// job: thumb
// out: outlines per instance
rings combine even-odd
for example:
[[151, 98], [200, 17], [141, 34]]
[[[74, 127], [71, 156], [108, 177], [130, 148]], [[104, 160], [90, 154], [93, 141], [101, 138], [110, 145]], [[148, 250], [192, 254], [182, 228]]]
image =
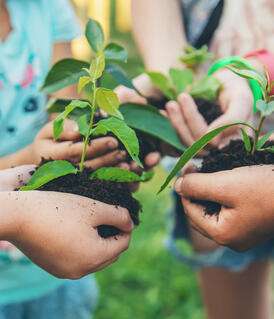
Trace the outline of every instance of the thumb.
[[[78, 131], [78, 127], [77, 123], [71, 120], [67, 119], [66, 119], [64, 123], [64, 128], [62, 133], [59, 137], [58, 140], [74, 140], [80, 137], [81, 137], [81, 135]], [[39, 133], [39, 137], [45, 139], [53, 139], [53, 120], [45, 125]]]

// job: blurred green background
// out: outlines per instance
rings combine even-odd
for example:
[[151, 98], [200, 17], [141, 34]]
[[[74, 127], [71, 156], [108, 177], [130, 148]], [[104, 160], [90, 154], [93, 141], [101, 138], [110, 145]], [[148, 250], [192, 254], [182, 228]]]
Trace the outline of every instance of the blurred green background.
[[[154, 178], [149, 182], [143, 184], [135, 196], [141, 201], [143, 208], [140, 225], [134, 232], [130, 248], [127, 252], [123, 253], [118, 262], [104, 270], [96, 274], [100, 289], [99, 305], [93, 319], [180, 319], [184, 318], [195, 319], [206, 319], [196, 278], [196, 273], [179, 262], [163, 247], [168, 234], [167, 226], [168, 222], [168, 213], [171, 208], [171, 201], [170, 190], [158, 196], [156, 194], [166, 174], [162, 168], [158, 167]], [[127, 48], [129, 54], [128, 63], [121, 65], [127, 72], [130, 77], [134, 77], [143, 71], [143, 65], [131, 35], [130, 6], [130, 0], [72, 0], [83, 27], [90, 16], [100, 22], [104, 29], [107, 39], [118, 42]], [[89, 47], [84, 38], [77, 38], [73, 44], [73, 50], [76, 57], [85, 60], [89, 59], [91, 54]], [[105, 77], [103, 81], [104, 86], [112, 88], [118, 84], [110, 77]], [[182, 243], [182, 248], [186, 251], [190, 249], [188, 244]]]

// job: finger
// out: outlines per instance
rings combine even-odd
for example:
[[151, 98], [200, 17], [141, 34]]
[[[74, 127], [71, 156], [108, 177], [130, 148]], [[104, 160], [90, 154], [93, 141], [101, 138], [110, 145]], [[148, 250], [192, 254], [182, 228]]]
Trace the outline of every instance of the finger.
[[139, 190], [140, 184], [139, 182], [130, 182], [132, 183], [127, 183], [127, 186], [130, 191], [130, 192], [135, 193], [133, 192], [137, 192], [138, 188]]
[[[64, 128], [62, 133], [59, 137], [58, 140], [74, 140], [81, 137], [81, 135], [78, 131], [78, 127], [77, 123], [71, 120], [67, 119], [66, 119], [64, 123]], [[41, 138], [48, 139], [52, 139], [53, 137], [53, 122], [50, 122], [46, 124], [40, 132], [39, 135]]]
[[116, 262], [120, 257], [120, 255], [116, 256], [115, 257], [110, 259], [105, 262], [102, 263], [95, 268], [95, 269], [92, 267], [89, 273], [92, 273], [97, 272], [104, 269], [105, 268]]
[[117, 164], [116, 167], [126, 170], [130, 170], [130, 165], [128, 163], [124, 162]]
[[[51, 157], [53, 159], [69, 159], [75, 162], [80, 161], [85, 143], [81, 142], [74, 143], [70, 141], [66, 141], [59, 143], [49, 140], [45, 141], [48, 151], [47, 157]], [[118, 147], [118, 143], [116, 139], [112, 137], [101, 137], [91, 141], [90, 145], [87, 146], [86, 153], [86, 158], [88, 159], [97, 157], [105, 154], [113, 150]]]
[[183, 144], [187, 145], [188, 146], [192, 144], [193, 144], [194, 140], [191, 133], [189, 128], [187, 126], [182, 114], [178, 103], [174, 101], [170, 101], [166, 104], [166, 108], [168, 113], [168, 117], [173, 126], [180, 138]]
[[182, 174], [182, 176], [184, 176], [191, 173], [196, 173], [198, 170], [197, 166], [190, 162], [188, 163], [187, 163], [183, 169]]
[[216, 228], [217, 224], [217, 216], [215, 215], [211, 215], [205, 214], [204, 210], [204, 206], [191, 202], [192, 201], [186, 198], [183, 198], [182, 200], [184, 208], [185, 214], [189, 217], [190, 221], [194, 228], [207, 237], [211, 237], [211, 234], [213, 234]]
[[152, 152], [148, 154], [145, 158], [145, 162], [146, 166], [150, 168], [155, 166], [160, 162], [161, 156], [159, 152]]
[[186, 93], [183, 93], [179, 95], [178, 100], [181, 111], [183, 113], [184, 117], [185, 120], [195, 140], [199, 139], [200, 137], [204, 135], [207, 130], [208, 126], [205, 120], [201, 114], [198, 110], [197, 106], [194, 100], [190, 95]]
[[93, 202], [98, 203], [97, 208], [99, 207], [99, 209], [97, 209], [96, 216], [91, 215], [94, 219], [93, 223], [93, 227], [97, 227], [101, 225], [108, 225], [113, 226], [119, 229], [123, 232], [128, 233], [132, 232], [134, 228], [134, 224], [129, 214], [127, 209], [117, 206], [106, 204], [99, 202], [95, 201]]
[[17, 167], [8, 169], [1, 171], [0, 178], [0, 191], [11, 191], [24, 185], [27, 184], [32, 175], [31, 173], [35, 171], [36, 167], [35, 165], [24, 165]]
[[234, 203], [235, 187], [235, 176], [229, 171], [222, 171], [220, 172], [207, 174], [203, 173], [198, 173], [190, 174], [186, 175], [177, 187], [176, 191], [185, 197], [198, 200], [204, 200], [209, 201], [216, 202], [229, 207], [232, 207]]
[[123, 252], [129, 248], [131, 238], [131, 234], [129, 233], [121, 233], [121, 234], [104, 239], [102, 237], [101, 242], [103, 247], [102, 248], [104, 252], [104, 258], [108, 258], [110, 259], [115, 258]]
[[143, 172], [143, 170], [135, 161], [131, 161], [130, 166], [130, 170], [141, 176]]
[[108, 154], [95, 158], [91, 160], [87, 160], [84, 162], [84, 166], [87, 167], [89, 167], [95, 170], [96, 170], [102, 167], [116, 166], [119, 163], [125, 160], [126, 158], [126, 153], [125, 151], [117, 150], [116, 151], [108, 153]]

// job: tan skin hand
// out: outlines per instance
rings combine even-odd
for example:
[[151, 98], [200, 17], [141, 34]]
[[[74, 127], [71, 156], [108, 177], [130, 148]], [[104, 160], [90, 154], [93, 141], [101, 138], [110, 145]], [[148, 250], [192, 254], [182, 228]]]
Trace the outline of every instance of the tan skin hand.
[[[29, 191], [25, 192], [11, 192], [16, 187], [21, 187], [22, 181], [26, 182], [30, 178], [29, 170], [33, 170], [34, 166], [23, 166], [17, 168], [6, 170], [0, 172], [0, 188], [1, 214], [0, 235], [1, 240], [8, 240], [16, 246], [35, 263], [56, 277], [74, 279], [80, 278], [90, 273], [101, 270], [117, 260], [122, 252], [126, 250], [129, 246], [131, 235], [134, 225], [126, 209], [109, 205], [87, 198], [76, 195], [52, 192]], [[123, 232], [115, 237], [104, 239], [98, 235], [97, 229], [98, 225], [113, 225]]]
[[[166, 104], [167, 115], [181, 140], [184, 145], [189, 146], [204, 135], [206, 133], [221, 126], [229, 124], [237, 121], [252, 122], [253, 96], [247, 81], [235, 75], [229, 70], [224, 69], [216, 72], [214, 76], [220, 80], [223, 84], [219, 94], [218, 102], [224, 114], [222, 115], [210, 124], [208, 125], [205, 120], [199, 112], [194, 100], [189, 94], [183, 93], [178, 97], [178, 101], [171, 101]], [[227, 144], [230, 140], [239, 138], [241, 135], [240, 128], [235, 126], [226, 130], [213, 140], [210, 144], [215, 146]], [[247, 131], [250, 135], [253, 132]], [[202, 151], [200, 155], [205, 154]]]
[[[274, 237], [274, 186], [273, 182], [274, 174], [274, 165], [263, 165], [261, 166], [254, 166], [237, 168], [230, 171], [224, 171], [208, 174], [190, 173], [178, 179], [175, 185], [176, 192], [181, 195], [185, 211], [194, 227], [204, 235], [213, 240], [219, 244], [227, 246], [237, 251], [245, 251], [255, 247]], [[205, 200], [220, 203], [222, 206], [220, 214], [211, 216], [204, 213], [204, 207], [191, 201], [192, 199], [199, 200]]]

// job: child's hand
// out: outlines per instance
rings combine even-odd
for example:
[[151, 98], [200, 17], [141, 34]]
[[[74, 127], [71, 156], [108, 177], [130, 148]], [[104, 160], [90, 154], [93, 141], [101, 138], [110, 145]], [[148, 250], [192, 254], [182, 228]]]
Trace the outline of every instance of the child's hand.
[[[8, 192], [26, 183], [30, 177], [29, 171], [35, 169], [30, 165], [6, 170], [0, 172], [0, 200], [1, 204], [0, 239], [10, 241], [16, 246], [34, 262], [47, 271], [58, 277], [76, 279], [104, 268], [117, 260], [122, 252], [128, 248], [134, 226], [126, 209], [109, 205], [76, 195], [52, 192], [29, 191], [23, 192]], [[112, 225], [122, 230], [122, 234], [110, 238], [102, 239], [95, 228], [100, 225]]]
[[[50, 122], [44, 126], [38, 134], [34, 142], [31, 147], [33, 156], [33, 163], [38, 164], [40, 163], [42, 157], [47, 159], [60, 160], [60, 159], [69, 160], [79, 165], [81, 159], [84, 143], [80, 140], [81, 136], [78, 130], [77, 123], [66, 119], [63, 132], [56, 142], [53, 139], [53, 123]], [[112, 137], [102, 137], [92, 140], [91, 142], [87, 147], [85, 165], [94, 169], [106, 166], [113, 166], [126, 159], [126, 152], [118, 150], [118, 141]]]
[[[264, 165], [238, 168], [228, 171], [206, 174], [202, 173], [185, 174], [183, 178], [179, 178], [175, 185], [175, 189], [182, 198], [185, 212], [188, 216], [192, 225], [204, 235], [215, 241], [219, 244], [227, 246], [238, 251], [244, 251], [254, 247], [268, 240], [274, 236], [274, 189], [273, 185], [274, 169], [274, 165]], [[191, 199], [216, 202], [222, 205], [219, 215], [206, 215], [204, 211], [204, 206], [192, 202]], [[193, 168], [188, 171], [193, 173]]]

